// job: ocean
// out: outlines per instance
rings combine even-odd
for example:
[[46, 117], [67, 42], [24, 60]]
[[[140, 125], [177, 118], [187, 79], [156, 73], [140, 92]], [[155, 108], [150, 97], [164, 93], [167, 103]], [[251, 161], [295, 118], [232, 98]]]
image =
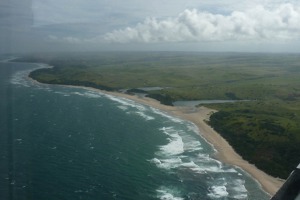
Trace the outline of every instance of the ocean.
[[266, 200], [270, 197], [262, 190], [260, 185], [241, 169], [223, 163], [213, 158], [214, 148], [199, 136], [197, 127], [191, 123], [166, 114], [162, 111], [127, 99], [108, 95], [93, 90], [63, 86], [40, 84], [28, 79], [28, 74], [35, 69], [41, 67], [41, 64], [0, 62], [0, 123], [1, 127], [0, 138], [0, 200], [75, 200], [79, 199], [88, 200], [150, 200], [154, 199], [171, 200], [195, 199], [204, 200], [218, 199], [222, 200], [245, 199], [256, 200]]

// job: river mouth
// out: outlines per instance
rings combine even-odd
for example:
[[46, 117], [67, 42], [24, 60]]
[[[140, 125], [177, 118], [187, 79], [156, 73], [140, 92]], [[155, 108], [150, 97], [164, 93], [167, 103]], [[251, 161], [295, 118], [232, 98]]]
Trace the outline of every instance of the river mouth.
[[230, 103], [242, 102], [247, 101], [251, 101], [249, 100], [195, 100], [193, 101], [177, 101], [173, 102], [173, 105], [176, 106], [191, 107], [195, 107], [199, 105], [211, 104], [215, 104]]

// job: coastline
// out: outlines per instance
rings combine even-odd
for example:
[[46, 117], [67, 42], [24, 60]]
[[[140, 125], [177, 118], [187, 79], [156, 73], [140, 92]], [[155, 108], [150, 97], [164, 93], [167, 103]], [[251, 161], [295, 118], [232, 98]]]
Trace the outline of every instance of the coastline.
[[[198, 108], [182, 107], [169, 106], [161, 104], [160, 102], [154, 99], [146, 97], [139, 97], [135, 95], [130, 95], [122, 93], [116, 92], [110, 92], [88, 87], [81, 87], [82, 88], [87, 88], [91, 90], [99, 91], [102, 93], [112, 95], [117, 97], [121, 97], [132, 100], [136, 102], [156, 108], [165, 112], [173, 116], [179, 117], [181, 119], [189, 121], [193, 123], [198, 127], [199, 133], [206, 141], [213, 145], [213, 146], [217, 151], [215, 155], [214, 154], [215, 158], [227, 164], [235, 166], [240, 168], [252, 176], [261, 186], [263, 190], [272, 196], [277, 192], [284, 182], [284, 180], [277, 178], [271, 176], [260, 170], [254, 165], [245, 160], [238, 154], [234, 150], [230, 144], [219, 134], [211, 127], [204, 121], [209, 120], [211, 114], [217, 111], [203, 106]], [[81, 86], [71, 86], [74, 87], [79, 87]]]
[[[230, 144], [218, 133], [211, 127], [205, 121], [209, 120], [211, 114], [218, 111], [202, 106], [197, 108], [173, 106], [169, 106], [161, 104], [160, 102], [154, 99], [146, 97], [140, 97], [135, 95], [131, 95], [123, 93], [106, 91], [90, 87], [80, 86], [64, 85], [60, 86], [68, 87], [81, 88], [91, 90], [118, 97], [120, 97], [132, 100], [136, 102], [156, 108], [181, 119], [189, 121], [195, 124], [199, 131], [200, 136], [202, 137], [214, 147], [217, 151], [214, 157], [224, 163], [235, 166], [240, 168], [252, 176], [261, 186], [263, 190], [271, 196], [275, 195], [275, 194], [285, 181], [271, 176], [260, 170], [254, 165], [245, 160], [238, 154], [234, 150]], [[33, 79], [28, 76], [29, 79], [34, 82], [39, 83], [39, 82]]]

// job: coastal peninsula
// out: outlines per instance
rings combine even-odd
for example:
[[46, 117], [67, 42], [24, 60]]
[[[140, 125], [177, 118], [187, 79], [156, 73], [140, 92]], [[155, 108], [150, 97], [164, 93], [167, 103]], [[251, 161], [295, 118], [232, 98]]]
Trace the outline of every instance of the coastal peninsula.
[[[298, 133], [299, 127], [299, 88], [300, 84], [298, 79], [300, 71], [298, 55], [290, 54], [277, 55], [269, 54], [234, 54], [166, 53], [104, 53], [100, 55], [92, 54], [82, 56], [66, 55], [60, 56], [46, 55], [24, 58], [29, 62], [45, 62], [55, 67], [51, 69], [42, 69], [32, 72], [30, 77], [44, 83], [84, 86], [108, 91], [119, 92], [114, 94], [122, 95], [152, 105], [153, 98], [158, 100], [163, 104], [169, 105], [178, 100], [248, 100], [230, 104], [209, 104], [205, 106], [217, 110], [218, 112], [199, 106], [195, 112], [190, 113], [184, 108], [180, 108], [158, 104], [154, 106], [195, 123], [205, 138], [217, 148], [219, 159], [244, 169], [257, 179], [270, 194], [275, 193], [282, 181], [256, 172], [254, 165], [274, 177], [286, 178], [292, 169], [297, 165], [299, 156], [299, 137]], [[145, 88], [157, 87], [157, 90], [145, 90]], [[211, 115], [210, 121], [206, 118]], [[208, 122], [214, 129], [209, 127]], [[251, 164], [242, 159], [248, 160]], [[152, 98], [150, 101], [147, 96]], [[217, 134], [215, 130], [222, 135]]]

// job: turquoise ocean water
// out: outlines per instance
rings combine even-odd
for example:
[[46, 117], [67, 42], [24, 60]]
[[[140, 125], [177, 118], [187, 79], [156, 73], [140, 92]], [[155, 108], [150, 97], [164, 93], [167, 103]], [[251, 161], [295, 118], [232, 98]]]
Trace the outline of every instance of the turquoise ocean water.
[[86, 89], [41, 84], [30, 81], [27, 77], [29, 72], [41, 65], [25, 63], [13, 63], [1, 62], [0, 67], [0, 123], [1, 127], [0, 138], [0, 200], [18, 200], [28, 199], [33, 200], [54, 200], [59, 199], [74, 200], [78, 199], [91, 200], [113, 199], [136, 200], [160, 199], [167, 200], [197, 199], [202, 200], [219, 199], [230, 200], [235, 199], [266, 200], [270, 197], [262, 191], [258, 183], [240, 169], [235, 167], [226, 165], [211, 157], [215, 151], [211, 145], [198, 135], [198, 130], [192, 123], [170, 116], [159, 110], [125, 99], [107, 95]]

